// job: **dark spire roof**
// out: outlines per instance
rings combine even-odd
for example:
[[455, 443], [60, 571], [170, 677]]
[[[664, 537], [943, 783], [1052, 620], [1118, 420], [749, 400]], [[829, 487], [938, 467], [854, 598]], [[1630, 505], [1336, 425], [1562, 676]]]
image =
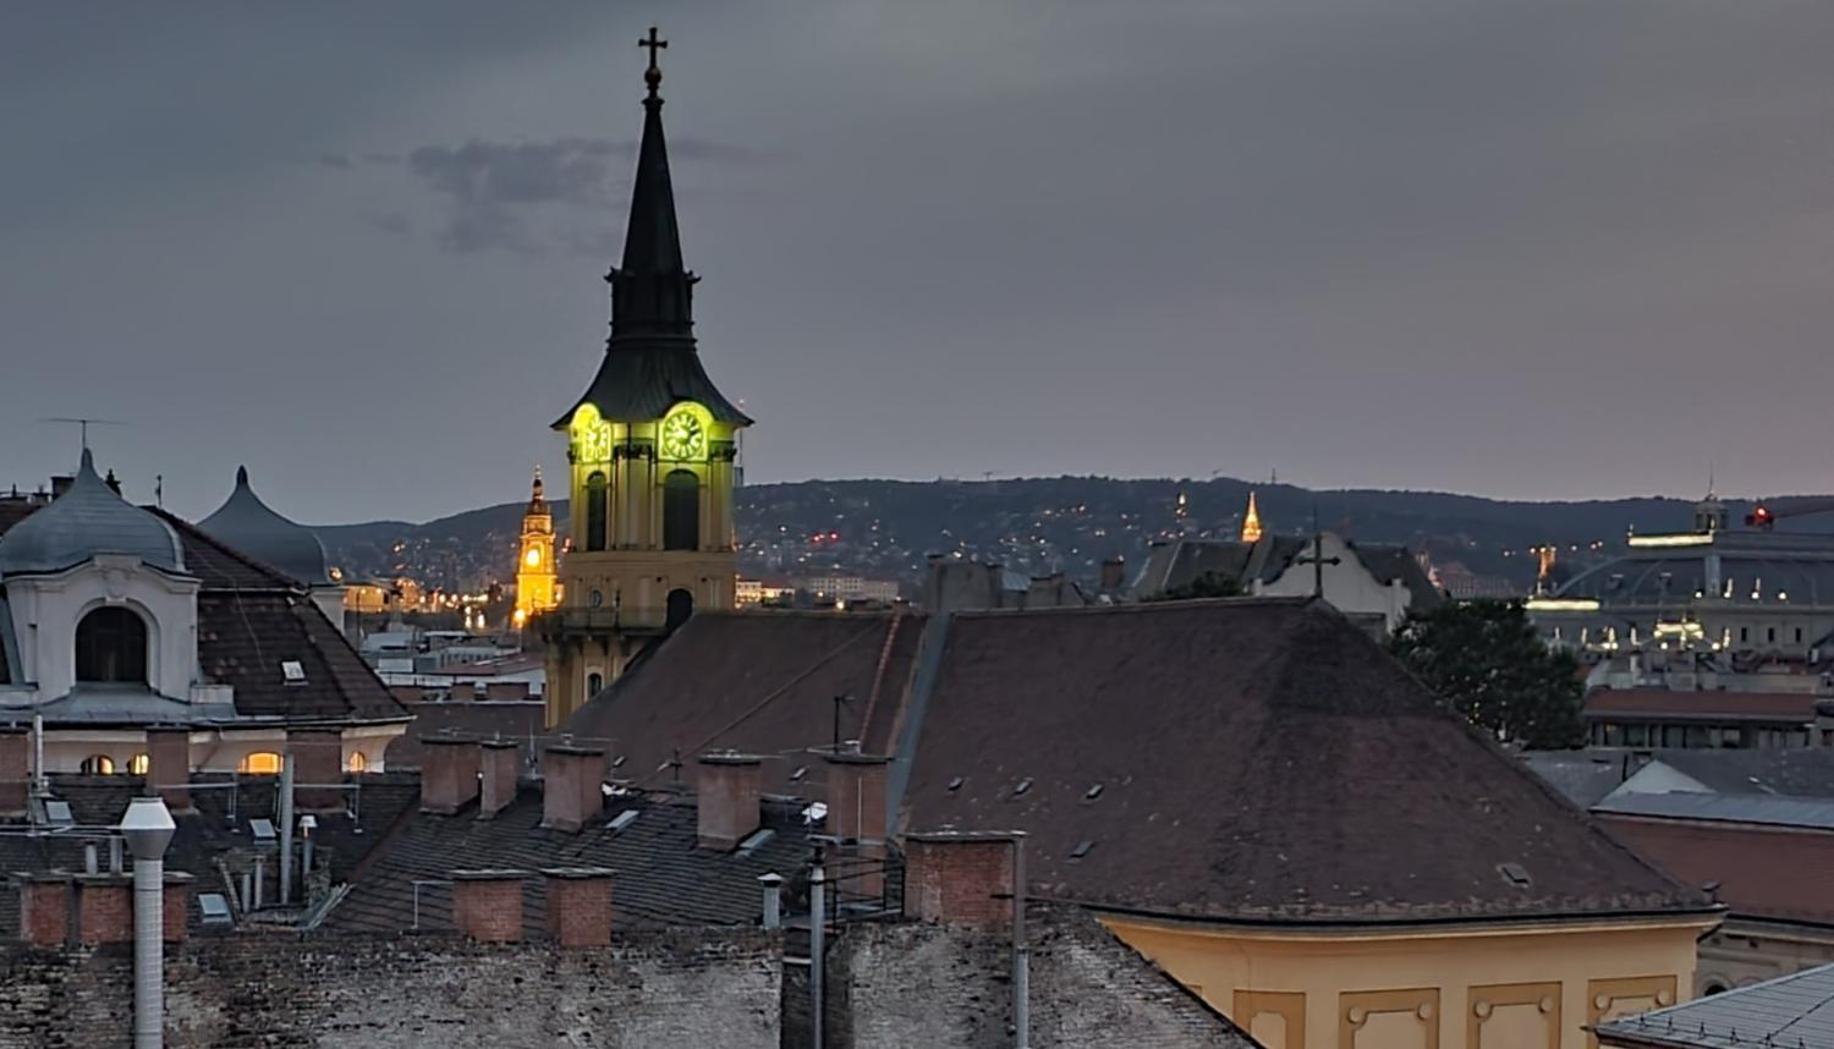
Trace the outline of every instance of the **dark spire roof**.
[[321, 542], [311, 530], [281, 515], [268, 506], [252, 491], [246, 466], [238, 467], [235, 487], [225, 503], [198, 523], [199, 529], [212, 538], [287, 575], [297, 582], [311, 586], [324, 585], [329, 579], [325, 553]]
[[699, 278], [685, 268], [661, 114], [663, 100], [658, 93], [663, 75], [655, 62], [656, 49], [667, 45], [651, 31], [651, 39], [639, 42], [651, 49], [651, 63], [645, 75], [649, 93], [642, 103], [645, 114], [622, 261], [605, 277], [612, 288], [612, 322], [606, 357], [589, 390], [554, 427], [563, 429], [580, 403], [591, 402], [605, 418], [633, 420], [661, 417], [677, 401], [692, 400], [704, 405], [716, 419], [743, 426], [751, 421], [714, 386], [698, 359], [693, 333], [692, 291]]

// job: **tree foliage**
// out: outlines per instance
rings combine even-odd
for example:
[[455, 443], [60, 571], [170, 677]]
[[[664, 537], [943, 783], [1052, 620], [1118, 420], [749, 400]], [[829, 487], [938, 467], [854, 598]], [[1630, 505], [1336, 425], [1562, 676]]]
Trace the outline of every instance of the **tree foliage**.
[[1207, 570], [1184, 584], [1166, 589], [1163, 593], [1150, 599], [1167, 601], [1240, 596], [1245, 592], [1234, 576]]
[[1570, 653], [1550, 650], [1534, 631], [1521, 602], [1489, 600], [1463, 603], [1448, 602], [1423, 613], [1412, 613], [1390, 640], [1390, 652], [1469, 720], [1505, 739], [1539, 750], [1582, 745], [1584, 741], [1582, 713], [1583, 688], [1576, 661]]

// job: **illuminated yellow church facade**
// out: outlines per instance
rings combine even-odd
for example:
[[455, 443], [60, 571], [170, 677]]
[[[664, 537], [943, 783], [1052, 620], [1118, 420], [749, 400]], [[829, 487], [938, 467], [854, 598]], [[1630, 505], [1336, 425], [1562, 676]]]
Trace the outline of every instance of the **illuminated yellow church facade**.
[[616, 678], [639, 652], [677, 627], [696, 610], [734, 608], [737, 562], [732, 496], [738, 480], [738, 432], [751, 421], [714, 386], [701, 363], [692, 330], [692, 293], [698, 278], [683, 263], [661, 117], [660, 74], [653, 61], [646, 75], [645, 117], [622, 262], [606, 277], [612, 288], [612, 332], [599, 370], [583, 397], [553, 426], [568, 438], [571, 545], [559, 564], [560, 604], [538, 620], [549, 653], [546, 693], [548, 722], [556, 725]]

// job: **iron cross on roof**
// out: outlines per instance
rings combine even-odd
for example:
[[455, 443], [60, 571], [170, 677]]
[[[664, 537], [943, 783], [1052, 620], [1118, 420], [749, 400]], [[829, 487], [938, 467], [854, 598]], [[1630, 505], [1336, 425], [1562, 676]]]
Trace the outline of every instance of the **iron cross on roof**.
[[658, 63], [658, 50], [668, 47], [668, 41], [659, 38], [657, 27], [651, 26], [646, 38], [640, 38], [639, 46], [649, 50], [649, 65], [645, 74], [645, 80], [652, 95], [656, 93], [663, 78]]
[[1311, 564], [1314, 569], [1314, 598], [1322, 598], [1324, 594], [1323, 568], [1326, 564], [1335, 565], [1340, 564], [1342, 559], [1336, 556], [1324, 558], [1322, 547], [1322, 532], [1319, 527], [1316, 507], [1313, 509], [1313, 528], [1312, 551], [1311, 556], [1301, 556], [1295, 559], [1295, 564]]

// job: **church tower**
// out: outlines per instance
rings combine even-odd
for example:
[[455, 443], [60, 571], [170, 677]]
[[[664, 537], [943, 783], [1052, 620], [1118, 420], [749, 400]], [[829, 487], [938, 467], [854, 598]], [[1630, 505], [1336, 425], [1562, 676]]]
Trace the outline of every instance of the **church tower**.
[[1251, 489], [1240, 533], [1241, 542], [1251, 544], [1256, 542], [1263, 536], [1263, 528], [1257, 506], [1256, 492]]
[[562, 604], [540, 621], [548, 645], [547, 718], [557, 724], [615, 679], [638, 652], [679, 625], [695, 610], [734, 607], [737, 563], [733, 516], [738, 431], [751, 421], [716, 388], [701, 364], [692, 328], [692, 293], [698, 278], [685, 269], [664, 136], [657, 50], [666, 46], [653, 29], [640, 44], [650, 50], [642, 133], [622, 261], [606, 276], [612, 290], [611, 333], [600, 368], [581, 399], [553, 426], [569, 439], [571, 544], [561, 563]]
[[538, 467], [532, 483], [531, 498], [522, 520], [517, 565], [517, 582], [514, 624], [520, 630], [531, 617], [555, 608], [558, 598], [553, 526], [551, 512], [544, 498], [542, 478]]

